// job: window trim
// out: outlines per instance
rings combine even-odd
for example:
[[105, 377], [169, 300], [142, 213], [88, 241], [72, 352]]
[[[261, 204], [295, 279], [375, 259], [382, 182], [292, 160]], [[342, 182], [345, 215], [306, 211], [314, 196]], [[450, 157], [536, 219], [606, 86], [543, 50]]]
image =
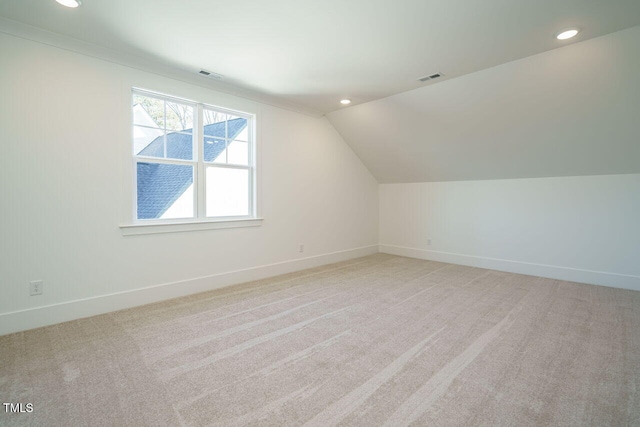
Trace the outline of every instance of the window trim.
[[[130, 215], [126, 223], [119, 226], [123, 235], [135, 235], [231, 228], [260, 226], [263, 220], [260, 216], [259, 203], [259, 151], [257, 145], [257, 129], [258, 114], [226, 108], [134, 87], [130, 91], [129, 101], [130, 115], [130, 140], [128, 141], [131, 176], [130, 198], [131, 202]], [[148, 96], [166, 101], [192, 105], [194, 109], [193, 128], [193, 160], [159, 158], [136, 155], [133, 150], [133, 138], [134, 120], [131, 100], [134, 95]], [[137, 162], [146, 160], [153, 163], [189, 165], [193, 167], [194, 205], [194, 218], [151, 219], [137, 219]], [[205, 162], [202, 153], [204, 141], [203, 128], [203, 112], [205, 108], [247, 119], [249, 148], [247, 165]], [[206, 171], [208, 167], [226, 168], [247, 170], [249, 174], [248, 215], [211, 217], [206, 217]]]
[[264, 219], [256, 217], [257, 218], [235, 219], [205, 220], [184, 222], [158, 223], [130, 224], [120, 225], [121, 232], [125, 236], [182, 232], [186, 232], [206, 230], [252, 227], [262, 226]]

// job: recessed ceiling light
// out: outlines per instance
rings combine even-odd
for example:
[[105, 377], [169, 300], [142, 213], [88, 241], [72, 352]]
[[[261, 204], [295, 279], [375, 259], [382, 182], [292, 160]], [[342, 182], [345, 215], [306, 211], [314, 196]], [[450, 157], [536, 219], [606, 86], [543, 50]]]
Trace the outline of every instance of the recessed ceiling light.
[[57, 0], [55, 1], [62, 5], [71, 8], [76, 8], [80, 6], [81, 5], [81, 1], [79, 0]]
[[340, 102], [341, 104], [346, 105], [350, 104], [351, 102], [351, 100], [349, 99], [342, 99]]
[[569, 29], [565, 29], [555, 35], [556, 39], [561, 40], [566, 40], [571, 38], [577, 35], [579, 31], [579, 29], [575, 28], [571, 28]]

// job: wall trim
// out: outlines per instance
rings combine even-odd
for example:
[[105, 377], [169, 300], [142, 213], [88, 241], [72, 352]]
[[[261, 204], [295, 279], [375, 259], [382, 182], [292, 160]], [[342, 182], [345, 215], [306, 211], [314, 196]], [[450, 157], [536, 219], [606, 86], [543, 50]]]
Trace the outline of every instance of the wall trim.
[[250, 281], [257, 280], [324, 265], [348, 260], [378, 253], [378, 244], [266, 265], [180, 281], [162, 284], [83, 299], [76, 300], [0, 314], [0, 336], [8, 334], [120, 310], [198, 293], [222, 288]]
[[535, 276], [596, 285], [640, 291], [640, 276], [626, 275], [608, 272], [595, 271], [517, 261], [451, 253], [398, 246], [385, 244], [380, 244], [379, 251], [383, 253], [421, 259], [462, 265]]

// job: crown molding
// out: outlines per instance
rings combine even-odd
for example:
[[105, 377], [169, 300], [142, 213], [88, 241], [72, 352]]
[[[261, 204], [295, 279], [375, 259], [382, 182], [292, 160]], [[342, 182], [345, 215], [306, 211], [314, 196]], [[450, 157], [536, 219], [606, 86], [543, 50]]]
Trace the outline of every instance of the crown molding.
[[211, 80], [210, 78], [198, 75], [196, 70], [191, 71], [153, 58], [125, 53], [46, 30], [6, 18], [0, 17], [0, 32], [46, 45], [70, 51], [87, 56], [135, 69], [159, 75], [238, 97], [314, 117], [320, 117], [324, 115], [316, 110], [290, 102], [282, 98], [228, 83]]

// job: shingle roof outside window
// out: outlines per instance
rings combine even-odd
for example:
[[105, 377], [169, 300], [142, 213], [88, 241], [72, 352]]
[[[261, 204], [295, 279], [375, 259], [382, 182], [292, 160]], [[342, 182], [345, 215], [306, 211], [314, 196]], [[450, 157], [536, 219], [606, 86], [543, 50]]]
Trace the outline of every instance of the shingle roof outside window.
[[[156, 219], [162, 217], [163, 213], [186, 191], [193, 182], [193, 167], [185, 165], [159, 164], [151, 162], [138, 162], [137, 169], [138, 219]], [[220, 122], [204, 126], [204, 161], [212, 163], [225, 149], [225, 122], [227, 125], [227, 136], [230, 141], [234, 139], [247, 127], [247, 118], [237, 118], [224, 122]], [[188, 129], [178, 132], [174, 132], [166, 134], [167, 158], [189, 160], [193, 158], [192, 129]], [[162, 158], [164, 157], [164, 143], [163, 136], [159, 136], [148, 144], [138, 155]]]

